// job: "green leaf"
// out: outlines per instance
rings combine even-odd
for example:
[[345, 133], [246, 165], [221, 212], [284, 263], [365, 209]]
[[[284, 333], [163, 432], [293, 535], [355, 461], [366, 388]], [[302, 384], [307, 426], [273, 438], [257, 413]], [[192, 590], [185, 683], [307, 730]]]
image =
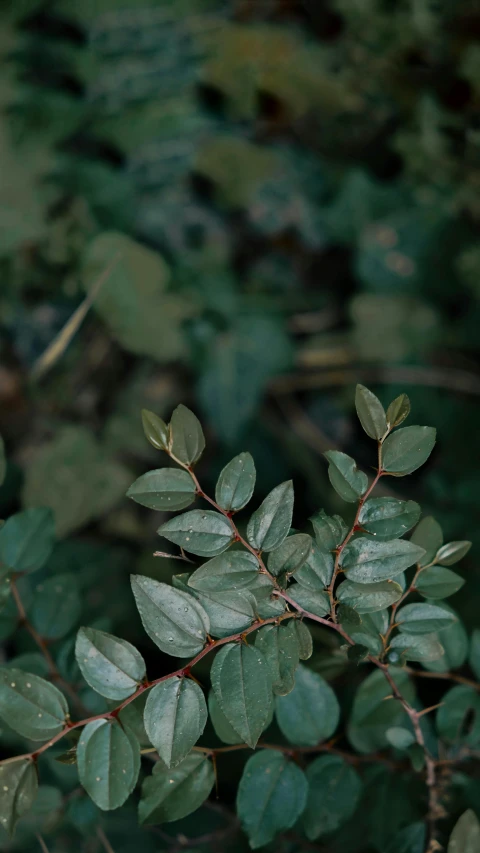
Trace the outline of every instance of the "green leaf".
[[313, 652], [313, 642], [311, 633], [305, 623], [300, 619], [293, 620], [297, 634], [297, 638], [300, 660], [306, 660], [310, 658]]
[[161, 760], [156, 763], [151, 776], [146, 778], [142, 786], [142, 795], [139, 805], [139, 819], [141, 824], [151, 825], [180, 820], [198, 809], [207, 798], [214, 784], [214, 771], [211, 763], [204, 753], [190, 753], [176, 768], [168, 769]]
[[340, 713], [338, 702], [332, 689], [321, 676], [301, 664], [297, 668], [295, 687], [287, 696], [277, 697], [275, 712], [278, 724], [282, 732], [291, 744], [303, 746], [313, 746], [329, 738], [335, 730], [338, 724]]
[[334, 563], [333, 555], [319, 547], [317, 543], [313, 542], [309, 553], [304, 564], [294, 574], [295, 579], [303, 586], [313, 590], [321, 590], [329, 585], [333, 573]]
[[[126, 725], [130, 731], [134, 734], [142, 748], [149, 748], [151, 744], [146, 733], [143, 719], [145, 706], [148, 694], [145, 691], [132, 701], [121, 710], [118, 717], [121, 723]], [[116, 701], [111, 703], [115, 705]]]
[[10, 517], [0, 530], [0, 564], [16, 572], [33, 572], [42, 567], [52, 552], [55, 539], [54, 523], [52, 511], [47, 508], [31, 508]]
[[0, 823], [9, 836], [13, 836], [16, 824], [23, 815], [30, 810], [37, 795], [38, 781], [36, 766], [32, 760], [28, 758], [2, 764], [0, 762]]
[[254, 597], [249, 590], [242, 590], [238, 592], [233, 590], [217, 591], [200, 591], [194, 590], [193, 593], [207, 614], [210, 622], [210, 635], [222, 638], [241, 631], [250, 626], [254, 619], [256, 602]]
[[203, 692], [197, 684], [188, 678], [180, 678], [174, 677], [157, 685], [149, 692], [144, 713], [144, 723], [148, 737], [167, 767], [173, 767], [179, 764], [186, 756], [202, 734], [207, 720], [207, 709]]
[[458, 668], [464, 664], [468, 655], [468, 635], [460, 619], [453, 609], [446, 602], [442, 602], [437, 605], [445, 614], [451, 618], [450, 625], [442, 630], [439, 639], [444, 651], [441, 657], [430, 662], [424, 662], [424, 667], [431, 671], [444, 672]]
[[188, 585], [199, 592], [235, 590], [247, 588], [253, 584], [258, 579], [259, 563], [255, 556], [249, 552], [241, 551], [230, 551], [204, 563], [201, 567], [192, 573], [188, 580]]
[[393, 638], [390, 643], [390, 648], [395, 651], [401, 654], [404, 659], [409, 660], [422, 662], [435, 660], [441, 657], [444, 651], [443, 647], [435, 634], [424, 634], [418, 635], [410, 633], [400, 633]]
[[195, 414], [181, 403], [173, 412], [170, 423], [170, 430], [171, 452], [174, 457], [181, 462], [188, 465], [192, 465], [196, 463], [201, 456], [205, 447], [205, 439], [201, 425]]
[[352, 628], [362, 625], [362, 618], [356, 610], [350, 606], [342, 603], [339, 603], [337, 610], [337, 615], [339, 623], [343, 625], [348, 631]]
[[53, 640], [63, 638], [76, 625], [80, 617], [82, 606], [75, 574], [57, 574], [37, 585], [32, 607], [28, 614], [34, 627], [42, 637]]
[[7, 465], [5, 451], [5, 447], [3, 439], [0, 434], [0, 486], [3, 484], [5, 477]]
[[115, 721], [100, 719], [91, 722], [84, 728], [77, 746], [77, 763], [80, 782], [95, 804], [102, 810], [112, 810], [121, 806], [135, 788], [140, 768], [140, 747], [134, 735]]
[[480, 849], [480, 823], [472, 809], [468, 809], [458, 820], [453, 830], [449, 840], [447, 853], [477, 853]]
[[180, 657], [193, 657], [203, 649], [210, 626], [207, 614], [198, 602], [192, 596], [149, 578], [139, 575], [133, 575], [131, 581], [136, 605], [146, 632], [157, 646], [166, 653]]
[[308, 789], [307, 781], [302, 770], [282, 753], [271, 750], [263, 750], [249, 758], [245, 766], [238, 790], [237, 799], [237, 812], [252, 849], [264, 846], [274, 839], [276, 834], [293, 826], [305, 807]]
[[330, 601], [327, 593], [320, 590], [315, 590], [296, 584], [289, 587], [288, 594], [299, 606], [303, 610], [314, 614], [321, 617], [325, 616], [330, 610]]
[[358, 665], [368, 659], [370, 651], [369, 647], [356, 642], [354, 646], [350, 645], [347, 648], [347, 657], [349, 661]]
[[273, 691], [276, 695], [286, 695], [293, 689], [295, 681], [295, 671], [299, 662], [299, 643], [294, 618], [279, 625], [268, 625], [260, 629], [256, 634], [255, 645], [263, 655], [269, 669]]
[[384, 436], [387, 430], [387, 423], [385, 411], [379, 399], [367, 388], [360, 384], [356, 385], [355, 404], [358, 417], [363, 428], [369, 437], [379, 440]]
[[417, 580], [415, 586], [416, 590], [423, 596], [430, 599], [441, 599], [449, 597], [458, 591], [464, 585], [465, 580], [449, 569], [438, 566], [432, 566], [422, 571]]
[[382, 469], [397, 476], [404, 476], [413, 472], [426, 462], [432, 451], [436, 440], [436, 430], [431, 427], [410, 426], [399, 430], [387, 437], [382, 447]]
[[393, 578], [418, 561], [423, 555], [423, 549], [411, 542], [399, 539], [386, 542], [377, 542], [366, 537], [360, 536], [349, 543], [342, 553], [341, 564], [349, 580], [359, 583], [373, 583]]
[[287, 536], [292, 522], [294, 495], [292, 481], [286, 481], [273, 489], [250, 518], [247, 527], [247, 537], [250, 544], [257, 550], [271, 551], [279, 546]]
[[393, 726], [387, 730], [386, 735], [387, 739], [391, 746], [395, 748], [395, 749], [404, 750], [408, 749], [411, 745], [415, 743], [415, 736], [411, 731], [401, 726]]
[[53, 685], [38, 676], [13, 668], [0, 669], [0, 716], [16, 731], [24, 737], [33, 740], [46, 740], [58, 733], [64, 726], [68, 711], [67, 703], [62, 693]]
[[[394, 726], [405, 724], [407, 718], [400, 703], [386, 698], [392, 695], [392, 689], [385, 678], [384, 673], [378, 670], [372, 672], [363, 680], [356, 692], [347, 729], [348, 738], [354, 749], [361, 753], [372, 753], [386, 748], [389, 744], [386, 734], [387, 730]], [[393, 667], [389, 667], [389, 671], [401, 693], [410, 704], [415, 700], [414, 686], [407, 673], [400, 669]]]
[[235, 730], [228, 721], [220, 707], [212, 689], [209, 693], [208, 698], [208, 708], [211, 722], [218, 738], [225, 743], [230, 745], [242, 743], [242, 738]]
[[187, 471], [167, 468], [150, 471], [140, 477], [131, 485], [126, 494], [137, 503], [154, 510], [175, 511], [183, 509], [191, 504], [196, 498], [196, 488], [191, 476]]
[[221, 472], [216, 485], [215, 495], [217, 504], [227, 511], [236, 512], [246, 506], [253, 494], [255, 485], [256, 475], [254, 460], [249, 453], [243, 452], [230, 461]]
[[76, 659], [83, 676], [90, 687], [101, 695], [112, 700], [122, 701], [133, 694], [145, 677], [146, 673], [144, 660], [135, 647], [128, 642], [103, 631], [87, 627], [79, 630], [77, 635], [75, 650]]
[[121, 233], [108, 230], [97, 235], [88, 246], [82, 270], [82, 277], [86, 291], [92, 292], [99, 278], [112, 263], [117, 262], [95, 297], [94, 309], [104, 321], [113, 337], [128, 351], [162, 361], [171, 361], [182, 355], [184, 350], [183, 321], [192, 314], [192, 305], [185, 296], [167, 291], [171, 272], [160, 255]]
[[217, 653], [211, 669], [211, 681], [219, 706], [230, 723], [248, 745], [254, 748], [268, 720], [272, 701], [272, 692], [269, 668], [262, 654], [255, 648], [242, 643], [229, 643]]
[[436, 632], [450, 626], [452, 622], [456, 621], [456, 617], [450, 612], [437, 605], [426, 603], [415, 603], [405, 605], [396, 613], [396, 622], [403, 633], [416, 634], [426, 634]]
[[411, 542], [425, 550], [425, 553], [419, 561], [420, 566], [425, 566], [433, 561], [438, 550], [441, 546], [443, 542], [443, 535], [441, 527], [435, 519], [431, 516], [427, 516], [421, 520], [411, 536]]
[[364, 531], [376, 537], [377, 541], [385, 541], [402, 536], [418, 522], [421, 514], [421, 507], [415, 501], [405, 501], [390, 497], [382, 497], [368, 499], [360, 510], [359, 521]]
[[420, 821], [410, 825], [395, 833], [388, 845], [386, 853], [424, 853], [426, 840], [426, 825]]
[[357, 469], [356, 461], [342, 451], [328, 451], [324, 454], [329, 462], [328, 475], [331, 483], [336, 492], [346, 501], [351, 502], [355, 502], [366, 492], [368, 485], [368, 479], [367, 475]]
[[386, 414], [386, 419], [389, 429], [393, 429], [394, 427], [398, 426], [407, 418], [410, 413], [411, 408], [410, 401], [407, 395], [403, 393], [393, 400], [388, 406]]
[[169, 443], [169, 428], [165, 422], [158, 416], [149, 410], [143, 409], [141, 413], [143, 427], [146, 438], [155, 449], [162, 450], [167, 450]]
[[463, 743], [475, 748], [480, 742], [480, 695], [473, 687], [462, 685], [453, 686], [443, 697], [442, 704], [436, 713], [436, 727], [440, 737], [450, 743]]
[[469, 664], [475, 675], [480, 680], [480, 629], [474, 629], [471, 638], [469, 660]]
[[360, 584], [346, 580], [339, 585], [336, 595], [339, 601], [353, 608], [360, 614], [383, 610], [400, 599], [402, 595], [402, 587], [397, 583], [393, 581], [386, 581], [370, 584]]
[[323, 509], [309, 518], [313, 527], [316, 540], [320, 548], [326, 551], [331, 551], [338, 547], [343, 541], [348, 531], [348, 527], [340, 515], [328, 516]]
[[305, 832], [309, 839], [313, 840], [336, 831], [352, 816], [358, 804], [362, 785], [359, 777], [355, 770], [340, 757], [332, 755], [325, 755], [317, 758], [309, 765], [306, 772], [308, 783], [308, 795], [306, 808], [302, 820]]
[[199, 556], [212, 557], [221, 553], [227, 549], [232, 542], [234, 537], [232, 526], [226, 517], [217, 512], [206, 510], [194, 510], [169, 520], [157, 530], [160, 535], [190, 552]]
[[286, 538], [281, 545], [270, 552], [267, 564], [269, 570], [273, 575], [278, 576], [284, 573], [293, 574], [301, 568], [312, 551], [312, 538], [307, 534], [298, 533]]
[[256, 603], [256, 607], [255, 612], [257, 617], [264, 619], [280, 615], [286, 610], [286, 602], [281, 598], [272, 594], [274, 589], [272, 582], [265, 574], [259, 574], [255, 583], [248, 588], [248, 592], [254, 596]]
[[470, 550], [472, 543], [469, 541], [456, 541], [443, 545], [437, 552], [435, 559], [437, 563], [443, 566], [449, 566], [454, 564], [461, 560]]

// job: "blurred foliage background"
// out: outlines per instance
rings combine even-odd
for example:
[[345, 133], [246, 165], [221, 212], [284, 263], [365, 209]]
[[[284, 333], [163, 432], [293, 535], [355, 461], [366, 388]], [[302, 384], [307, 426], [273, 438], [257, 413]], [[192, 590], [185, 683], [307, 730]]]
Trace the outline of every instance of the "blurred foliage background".
[[[475, 540], [464, 568], [469, 581], [454, 603], [469, 626], [478, 612], [479, 499], [480, 474], [476, 452], [480, 387], [479, 337], [480, 291], [480, 7], [473, 0], [85, 0], [1, 0], [0, 47], [3, 69], [0, 85], [0, 428], [10, 463], [0, 499], [2, 517], [21, 506], [50, 505], [55, 513], [59, 544], [43, 575], [74, 572], [88, 622], [143, 644], [127, 578], [132, 570], [164, 579], [179, 570], [177, 562], [156, 560], [158, 516], [126, 501], [125, 490], [137, 475], [161, 462], [142, 434], [140, 410], [144, 406], [167, 418], [179, 400], [192, 407], [207, 426], [208, 447], [198, 475], [211, 488], [222, 465], [242, 449], [254, 454], [259, 474], [259, 499], [283, 478], [294, 477], [299, 521], [315, 510], [344, 511], [328, 483], [322, 452], [334, 446], [352, 454], [367, 471], [374, 461], [353, 416], [354, 383], [366, 383], [386, 402], [404, 390], [412, 398], [413, 422], [438, 427], [438, 448], [418, 474], [393, 484], [391, 494], [416, 499], [441, 522], [447, 538]], [[40, 359], [90, 293], [93, 304], [69, 347], [59, 347], [48, 372]], [[124, 819], [111, 814], [116, 853], [130, 849], [128, 808]], [[0, 614], [0, 634], [8, 651], [14, 619], [7, 607]], [[67, 637], [55, 649], [67, 671], [72, 665], [72, 641]], [[52, 763], [52, 784], [69, 789], [69, 769]], [[31, 652], [28, 636], [19, 635], [13, 653]], [[74, 808], [79, 833], [94, 818]], [[152, 668], [168, 666], [148, 647]], [[319, 652], [318, 669], [326, 673], [326, 662]], [[228, 800], [230, 781], [221, 779]]]

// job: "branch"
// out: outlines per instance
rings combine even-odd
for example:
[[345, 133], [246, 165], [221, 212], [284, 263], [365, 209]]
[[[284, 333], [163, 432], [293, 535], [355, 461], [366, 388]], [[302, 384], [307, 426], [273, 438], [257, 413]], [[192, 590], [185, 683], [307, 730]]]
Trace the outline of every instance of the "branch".
[[50, 678], [58, 684], [70, 697], [79, 707], [83, 707], [78, 696], [70, 684], [63, 679], [48, 648], [46, 641], [36, 630], [28, 619], [19, 591], [14, 578], [12, 578], [10, 587], [15, 604], [17, 608], [20, 623], [29, 633], [43, 655], [47, 664]]
[[[394, 768], [404, 767], [404, 763], [390, 759], [387, 756], [377, 753], [369, 755], [356, 755], [334, 747], [331, 742], [323, 743], [308, 747], [288, 746], [259, 741], [257, 745], [258, 748], [275, 750], [292, 757], [300, 755], [312, 754], [321, 752], [335, 755], [354, 765], [364, 763], [381, 763]], [[193, 751], [199, 751], [209, 755], [216, 756], [240, 750], [251, 749], [250, 745], [243, 743], [217, 748], [201, 747], [197, 746], [193, 747]]]

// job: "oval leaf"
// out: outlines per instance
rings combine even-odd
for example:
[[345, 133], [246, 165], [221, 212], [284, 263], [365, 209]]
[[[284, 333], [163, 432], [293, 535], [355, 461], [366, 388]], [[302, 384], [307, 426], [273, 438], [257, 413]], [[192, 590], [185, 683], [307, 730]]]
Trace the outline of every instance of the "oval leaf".
[[387, 424], [390, 430], [401, 424], [409, 415], [411, 408], [410, 401], [407, 395], [403, 393], [393, 400], [388, 406], [386, 414]]
[[[399, 702], [384, 700], [393, 693], [391, 687], [386, 680], [383, 672], [377, 670], [370, 673], [364, 680], [356, 691], [347, 730], [349, 740], [355, 750], [361, 753], [372, 753], [386, 748], [389, 744], [386, 734], [387, 730], [396, 725], [405, 725], [405, 713]], [[398, 668], [390, 667], [389, 670], [399, 690], [410, 704], [414, 701], [415, 697], [414, 685], [406, 672]]]
[[283, 754], [270, 750], [263, 750], [249, 758], [245, 766], [238, 790], [237, 801], [237, 812], [252, 849], [256, 849], [271, 842], [277, 833], [293, 826], [305, 807], [308, 788], [304, 772]]
[[135, 788], [140, 768], [140, 747], [134, 735], [115, 721], [100, 719], [89, 723], [83, 730], [77, 745], [77, 764], [80, 782], [95, 804], [102, 810], [112, 810], [121, 806]]
[[272, 693], [269, 669], [263, 655], [255, 648], [241, 643], [235, 644], [231, 643], [223, 647], [216, 655], [211, 671], [211, 682], [219, 705], [229, 722], [247, 744], [254, 748], [268, 720], [272, 701]]
[[254, 597], [247, 589], [239, 592], [231, 590], [223, 591], [194, 591], [195, 597], [204, 609], [208, 616], [210, 624], [210, 634], [215, 637], [222, 638], [241, 631], [250, 626], [254, 619], [256, 602]]
[[374, 583], [392, 578], [401, 573], [407, 568], [420, 560], [424, 553], [423, 549], [408, 541], [399, 539], [386, 542], [377, 542], [366, 537], [359, 537], [349, 543], [342, 553], [341, 564], [349, 580], [359, 583]]
[[305, 562], [312, 549], [312, 540], [309, 535], [300, 533], [287, 537], [281, 545], [270, 552], [267, 563], [269, 571], [273, 574], [277, 576], [283, 573], [293, 573], [300, 569]]
[[54, 520], [52, 512], [49, 508], [29, 508], [10, 517], [0, 530], [0, 564], [4, 564], [9, 569], [18, 572], [32, 572], [42, 567], [52, 552], [55, 540]]
[[400, 633], [391, 640], [390, 648], [402, 655], [405, 660], [420, 661], [431, 661], [440, 658], [443, 654], [444, 650], [437, 637], [436, 634], [426, 634], [418, 635], [410, 633]]
[[328, 451], [324, 454], [329, 462], [328, 474], [331, 483], [336, 492], [347, 502], [355, 502], [366, 492], [368, 485], [368, 479], [367, 475], [358, 470], [355, 460], [346, 454], [340, 451]]
[[63, 729], [68, 712], [67, 703], [62, 693], [53, 685], [42, 678], [15, 668], [0, 669], [0, 716], [16, 731], [24, 737], [34, 740], [46, 740], [58, 733]]
[[136, 605], [146, 632], [157, 646], [166, 653], [180, 657], [192, 657], [202, 650], [210, 627], [208, 617], [201, 605], [190, 595], [164, 584], [140, 575], [134, 575], [131, 580]]
[[298, 604], [302, 611], [312, 613], [321, 617], [325, 616], [330, 610], [330, 600], [328, 595], [325, 591], [311, 589], [298, 584], [289, 587], [289, 596]]
[[338, 702], [332, 689], [321, 676], [300, 664], [297, 670], [295, 688], [286, 696], [277, 697], [275, 713], [279, 727], [289, 742], [296, 745], [305, 746], [313, 746], [329, 738], [335, 730], [338, 724], [340, 713]]
[[156, 763], [151, 776], [146, 778], [142, 786], [142, 795], [139, 805], [139, 817], [140, 823], [148, 825], [180, 820], [198, 809], [209, 795], [214, 783], [214, 773], [212, 765], [204, 753], [191, 753], [176, 767], [172, 769], [167, 768], [161, 760]]
[[404, 501], [390, 497], [382, 497], [380, 498], [371, 498], [364, 503], [359, 516], [359, 523], [365, 531], [376, 537], [378, 541], [385, 541], [402, 536], [418, 522], [421, 514], [421, 507], [413, 501]]
[[387, 421], [384, 409], [379, 399], [367, 388], [360, 384], [356, 385], [355, 404], [358, 417], [363, 428], [369, 437], [379, 440], [384, 436], [387, 430]]
[[332, 554], [324, 550], [314, 542], [304, 564], [294, 574], [295, 579], [303, 586], [315, 590], [322, 590], [329, 585], [333, 573], [334, 563], [334, 559]]
[[255, 485], [256, 475], [254, 460], [249, 453], [243, 452], [230, 461], [223, 469], [218, 479], [215, 492], [217, 504], [227, 511], [236, 512], [243, 508], [252, 497]]
[[133, 500], [141, 505], [155, 510], [174, 511], [183, 509], [191, 504], [196, 499], [196, 489], [192, 478], [187, 471], [167, 468], [150, 471], [141, 476], [131, 485], [126, 494]]
[[469, 541], [456, 541], [443, 545], [438, 551], [435, 558], [435, 562], [443, 566], [449, 566], [454, 564], [461, 560], [470, 550], [472, 543]]
[[194, 589], [203, 592], [232, 590], [243, 589], [253, 584], [258, 578], [259, 563], [255, 556], [249, 552], [239, 551], [232, 551], [227, 554], [223, 554], [206, 562], [189, 577], [188, 585]]
[[348, 527], [340, 515], [328, 516], [324, 510], [320, 510], [310, 518], [313, 527], [316, 540], [320, 548], [328, 552], [333, 550], [339, 546], [343, 541], [348, 531]]
[[12, 837], [18, 820], [31, 808], [37, 796], [38, 784], [37, 770], [33, 761], [29, 758], [0, 764], [0, 821], [1, 825], [8, 835]]
[[170, 423], [170, 442], [171, 452], [174, 457], [181, 462], [188, 465], [193, 465], [200, 457], [205, 447], [205, 440], [202, 428], [198, 419], [193, 412], [183, 405], [181, 403], [173, 412]]
[[148, 695], [144, 715], [144, 723], [148, 737], [167, 767], [176, 766], [184, 759], [203, 732], [207, 719], [207, 709], [203, 692], [197, 684], [189, 679], [175, 677], [155, 686]]
[[435, 519], [431, 516], [427, 516], [421, 520], [411, 536], [411, 542], [424, 549], [425, 553], [419, 561], [419, 566], [425, 566], [432, 562], [438, 550], [443, 542], [443, 535], [441, 527]]
[[169, 443], [169, 428], [165, 422], [158, 416], [149, 410], [143, 409], [141, 414], [142, 418], [142, 423], [145, 435], [148, 441], [158, 450], [167, 450]]
[[432, 566], [423, 570], [417, 579], [415, 587], [418, 592], [426, 598], [435, 599], [444, 599], [456, 593], [464, 584], [465, 580], [449, 569], [438, 566]]
[[295, 619], [294, 623], [297, 635], [297, 639], [299, 652], [299, 656], [300, 660], [306, 660], [310, 658], [313, 652], [313, 642], [311, 633], [305, 623], [300, 619]]
[[76, 578], [73, 574], [60, 574], [49, 578], [37, 586], [32, 608], [29, 613], [31, 621], [34, 627], [42, 637], [53, 640], [62, 638], [77, 624], [80, 617], [82, 606]]
[[307, 837], [312, 840], [335, 831], [351, 817], [357, 806], [359, 799], [362, 785], [359, 777], [355, 770], [340, 757], [332, 755], [325, 755], [317, 758], [309, 765], [306, 772], [308, 784], [308, 795], [306, 807], [302, 821]]
[[403, 633], [416, 634], [426, 634], [436, 632], [450, 626], [456, 619], [455, 615], [448, 611], [437, 605], [425, 603], [414, 603], [403, 606], [396, 614], [396, 622]]
[[158, 533], [162, 536], [193, 554], [206, 557], [212, 557], [225, 551], [233, 541], [234, 535], [232, 526], [228, 519], [219, 513], [212, 511], [194, 510], [169, 520], [158, 529]]
[[294, 495], [292, 481], [286, 481], [275, 488], [269, 493], [260, 506], [253, 514], [249, 520], [247, 527], [247, 537], [250, 544], [257, 550], [271, 551], [279, 546], [287, 536], [292, 522]]
[[387, 437], [382, 447], [382, 468], [389, 473], [399, 476], [404, 476], [413, 472], [426, 462], [432, 451], [436, 440], [436, 431], [433, 427], [410, 426], [399, 430]]
[[339, 585], [336, 595], [339, 601], [353, 608], [360, 614], [379, 611], [383, 610], [398, 601], [402, 595], [402, 587], [397, 583], [393, 581], [386, 581], [370, 584], [359, 584], [346, 580]]
[[260, 629], [256, 634], [255, 647], [259, 649], [263, 655], [269, 668], [273, 690], [278, 695], [286, 695], [293, 689], [295, 681], [295, 671], [299, 662], [299, 643], [294, 619], [290, 619], [287, 623], [277, 625], [268, 625]]
[[478, 853], [480, 850], [480, 824], [473, 810], [470, 809], [463, 813], [455, 825], [449, 840], [447, 853]]
[[124, 640], [102, 631], [88, 627], [80, 629], [77, 635], [75, 650], [76, 659], [83, 676], [92, 689], [108, 699], [122, 701], [133, 694], [145, 677], [146, 672], [143, 658], [133, 645]]
[[211, 722], [218, 738], [225, 743], [230, 745], [242, 743], [242, 738], [230, 724], [220, 707], [212, 689], [209, 693], [208, 700], [208, 708]]

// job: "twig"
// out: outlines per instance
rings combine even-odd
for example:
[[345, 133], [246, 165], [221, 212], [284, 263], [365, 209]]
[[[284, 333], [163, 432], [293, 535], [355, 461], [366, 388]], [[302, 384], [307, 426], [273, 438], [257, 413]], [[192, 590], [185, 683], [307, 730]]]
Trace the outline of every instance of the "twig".
[[[341, 757], [347, 762], [352, 764], [369, 763], [381, 763], [396, 768], [404, 766], [403, 762], [394, 761], [383, 755], [377, 753], [368, 755], [356, 755], [343, 750], [338, 749], [328, 742], [309, 747], [304, 747], [286, 746], [267, 742], [259, 741], [256, 748], [267, 749], [281, 752], [292, 757], [302, 754], [307, 755], [321, 752], [335, 755]], [[250, 745], [243, 743], [222, 747], [214, 748], [195, 746], [192, 750], [205, 753], [209, 755], [220, 755], [242, 750], [251, 749]]]
[[115, 853], [105, 833], [101, 827], [97, 827], [97, 835], [106, 853]]
[[167, 552], [157, 551], [153, 553], [153, 557], [158, 557], [170, 559], [174, 559], [184, 561], [194, 565], [194, 562], [185, 555], [182, 548], [182, 553], [179, 555], [171, 554]]
[[347, 385], [359, 381], [386, 384], [391, 383], [434, 387], [443, 388], [452, 392], [476, 395], [480, 395], [480, 379], [475, 373], [455, 368], [438, 368], [407, 366], [396, 367], [383, 365], [368, 367], [351, 365], [349, 368], [280, 376], [273, 380], [270, 386], [275, 395], [289, 393], [295, 391]]
[[35, 363], [31, 372], [31, 378], [37, 381], [43, 377], [54, 365], [63, 354], [73, 338], [94, 302], [101, 288], [110, 275], [120, 259], [120, 255], [118, 252], [93, 286], [91, 290], [75, 311], [62, 329]]
[[480, 683], [459, 674], [450, 672], [437, 672], [433, 671], [417, 670], [407, 666], [403, 670], [415, 677], [446, 680], [452, 681], [472, 688], [479, 692], [480, 692]]
[[47, 846], [43, 838], [40, 833], [36, 833], [36, 837], [42, 850], [42, 853], [49, 853], [48, 847]]
[[82, 703], [71, 685], [63, 679], [48, 648], [46, 641], [36, 630], [27, 617], [19, 591], [14, 578], [12, 578], [10, 587], [15, 604], [18, 612], [20, 624], [27, 630], [45, 658], [49, 671], [50, 678], [56, 682], [70, 697], [79, 707], [83, 709]]

